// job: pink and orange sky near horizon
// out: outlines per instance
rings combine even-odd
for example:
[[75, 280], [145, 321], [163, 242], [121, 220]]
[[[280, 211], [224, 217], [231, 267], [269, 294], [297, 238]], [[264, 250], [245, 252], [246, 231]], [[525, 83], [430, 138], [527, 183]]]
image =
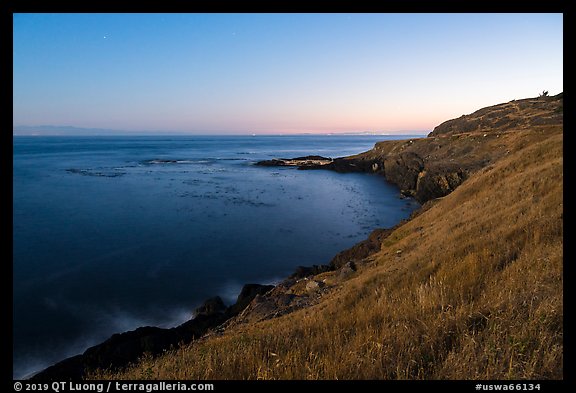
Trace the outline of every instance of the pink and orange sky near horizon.
[[120, 130], [213, 134], [343, 133], [354, 132], [389, 133], [426, 133], [442, 122], [487, 106], [522, 98], [534, 97], [546, 89], [552, 95], [563, 91], [563, 14], [15, 14], [14, 18], [13, 127], [50, 125]]

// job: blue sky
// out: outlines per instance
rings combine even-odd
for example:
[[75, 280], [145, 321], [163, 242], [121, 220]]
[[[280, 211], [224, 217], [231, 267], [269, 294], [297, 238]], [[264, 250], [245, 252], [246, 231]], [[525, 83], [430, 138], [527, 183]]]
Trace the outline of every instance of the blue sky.
[[14, 14], [13, 126], [57, 125], [142, 131], [152, 130], [209, 134], [243, 134], [357, 132], [398, 132], [429, 131], [439, 123], [486, 106], [517, 99], [537, 96], [544, 89], [555, 95], [563, 90], [563, 14]]

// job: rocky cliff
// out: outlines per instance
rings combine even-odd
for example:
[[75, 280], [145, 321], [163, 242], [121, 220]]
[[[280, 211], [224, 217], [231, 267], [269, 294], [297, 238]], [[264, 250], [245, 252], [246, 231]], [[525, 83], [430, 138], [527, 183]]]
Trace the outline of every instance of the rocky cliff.
[[372, 150], [350, 157], [338, 158], [320, 165], [307, 164], [299, 169], [329, 169], [341, 172], [368, 172], [384, 175], [387, 180], [397, 185], [405, 195], [412, 196], [421, 203], [449, 194], [473, 173], [482, 168], [487, 166], [518, 148], [530, 143], [534, 138], [534, 132], [544, 132], [549, 126], [563, 126], [563, 93], [552, 97], [542, 97], [518, 100], [481, 109], [469, 115], [446, 121], [435, 128], [426, 138], [418, 139], [378, 142]]

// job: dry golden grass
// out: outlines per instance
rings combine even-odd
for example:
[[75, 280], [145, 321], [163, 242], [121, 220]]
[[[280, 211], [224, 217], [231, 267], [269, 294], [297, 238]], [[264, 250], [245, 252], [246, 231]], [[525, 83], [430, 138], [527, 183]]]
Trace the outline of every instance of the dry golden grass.
[[429, 208], [395, 231], [355, 276], [316, 305], [276, 319], [231, 328], [222, 335], [207, 338], [154, 359], [148, 357], [123, 372], [115, 373], [97, 370], [90, 377], [124, 379], [563, 379], [563, 295], [562, 291], [563, 189], [562, 129], [557, 127], [525, 137], [532, 143], [524, 143], [520, 135], [506, 148], [511, 151], [493, 164], [478, 171], [451, 194], [430, 204]]

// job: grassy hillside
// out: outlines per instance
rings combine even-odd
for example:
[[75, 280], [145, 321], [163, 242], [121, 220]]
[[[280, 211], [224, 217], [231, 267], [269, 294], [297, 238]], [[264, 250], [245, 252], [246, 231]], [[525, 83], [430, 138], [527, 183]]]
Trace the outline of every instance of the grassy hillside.
[[[380, 249], [357, 263], [358, 270], [342, 278], [333, 272], [323, 273], [327, 287], [315, 304], [278, 317], [233, 324], [200, 340], [156, 358], [147, 357], [123, 372], [93, 371], [93, 378], [144, 379], [541, 379], [563, 379], [563, 184], [562, 125], [539, 125], [507, 129], [508, 137], [480, 137], [473, 143], [502, 145], [491, 159], [475, 169], [460, 186], [448, 195], [427, 202], [417, 215], [382, 240]], [[443, 147], [450, 149], [450, 139], [459, 140], [458, 133], [451, 129]], [[417, 143], [439, 143], [433, 136]], [[453, 159], [468, 159], [465, 153], [456, 154]], [[384, 154], [376, 148], [368, 154]]]

